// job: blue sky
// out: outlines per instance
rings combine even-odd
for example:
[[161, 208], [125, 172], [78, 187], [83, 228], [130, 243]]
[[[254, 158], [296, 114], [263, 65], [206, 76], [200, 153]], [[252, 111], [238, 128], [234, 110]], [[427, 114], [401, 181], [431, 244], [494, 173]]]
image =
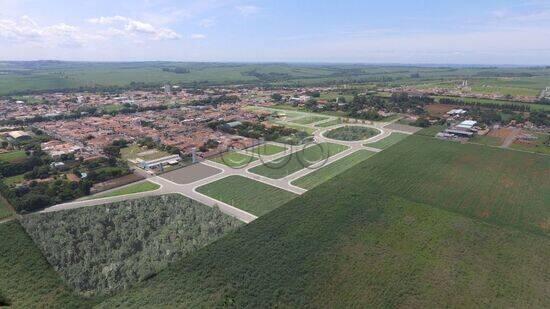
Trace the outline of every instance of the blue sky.
[[411, 63], [489, 64], [550, 64], [550, 1], [530, 0], [396, 1], [340, 1], [310, 0], [300, 1], [280, 0], [276, 1], [246, 0], [122, 0], [112, 1], [0, 0], [0, 60], [63, 59], [68, 60], [121, 61], [150, 60], [262, 62], [267, 61], [312, 62]]

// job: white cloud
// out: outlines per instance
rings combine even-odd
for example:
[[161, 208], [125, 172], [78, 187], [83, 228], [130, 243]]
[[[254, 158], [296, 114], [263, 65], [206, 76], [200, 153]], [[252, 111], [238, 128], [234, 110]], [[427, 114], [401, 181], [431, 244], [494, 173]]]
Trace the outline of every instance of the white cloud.
[[256, 14], [260, 11], [260, 8], [256, 6], [252, 5], [245, 5], [241, 6], [237, 6], [236, 8], [239, 12], [241, 14], [245, 16], [248, 16]]
[[207, 19], [203, 19], [199, 22], [199, 26], [203, 27], [204, 28], [209, 28], [215, 25], [216, 25], [216, 20], [213, 18], [205, 18]]
[[118, 15], [116, 16], [92, 18], [88, 20], [90, 23], [98, 25], [112, 25], [105, 33], [114, 35], [136, 37], [144, 37], [155, 40], [168, 40], [179, 39], [182, 37], [176, 32], [168, 28], [157, 27], [149, 23]]
[[204, 39], [207, 37], [203, 34], [192, 34], [191, 37], [191, 39], [198, 40]]
[[33, 42], [46, 43], [50, 45], [56, 45], [70, 47], [83, 46], [87, 36], [81, 32], [79, 28], [63, 23], [46, 26], [41, 26], [29, 17], [28, 16], [24, 16], [18, 19], [4, 19], [0, 20], [0, 37], [17, 42]]

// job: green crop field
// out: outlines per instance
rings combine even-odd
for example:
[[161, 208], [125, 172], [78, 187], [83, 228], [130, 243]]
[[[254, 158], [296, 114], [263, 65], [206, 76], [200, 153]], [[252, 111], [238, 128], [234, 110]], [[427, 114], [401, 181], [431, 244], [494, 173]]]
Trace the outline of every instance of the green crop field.
[[317, 116], [307, 116], [305, 117], [296, 119], [290, 122], [302, 125], [312, 124], [313, 123], [329, 119], [327, 117]]
[[427, 307], [549, 307], [548, 282], [550, 247], [549, 231], [550, 159], [544, 156], [476, 145], [446, 142], [420, 136], [412, 136], [348, 170], [234, 233], [200, 251], [133, 289], [121, 293], [101, 304], [104, 308], [120, 306], [248, 307]]
[[49, 264], [18, 222], [14, 221], [0, 224], [0, 246], [3, 250], [0, 250], [0, 293], [12, 306], [20, 308], [43, 307], [74, 308], [89, 308], [96, 302], [92, 299], [88, 299], [76, 295], [67, 288], [59, 276]]
[[466, 103], [473, 103], [488, 104], [511, 105], [509, 104], [518, 105], [528, 105], [531, 111], [540, 111], [538, 110], [550, 111], [550, 105], [538, 104], [526, 103], [511, 101], [495, 100], [489, 99], [467, 98], [460, 97], [442, 96], [434, 96], [438, 99], [445, 98], [462, 101]]
[[94, 199], [110, 197], [119, 196], [144, 192], [156, 190], [161, 187], [157, 184], [147, 181], [127, 186], [123, 188], [104, 193], [98, 194], [85, 199]]
[[13, 151], [5, 153], [1, 153], [0, 156], [0, 160], [3, 161], [12, 162], [24, 159], [25, 157], [26, 159], [26, 155], [25, 151], [24, 151], [16, 150], [18, 151]]
[[369, 158], [377, 153], [365, 150], [360, 150], [348, 156], [330, 164], [322, 167], [314, 172], [294, 181], [292, 184], [302, 188], [310, 190], [319, 185], [329, 180]]
[[277, 154], [286, 150], [287, 148], [277, 145], [266, 143], [267, 144], [260, 145], [250, 149], [247, 149], [247, 151], [253, 153], [257, 154], [261, 156], [269, 156]]
[[386, 149], [398, 143], [408, 137], [409, 135], [402, 133], [397, 132], [393, 132], [387, 137], [379, 141], [372, 143], [365, 144], [365, 146], [381, 149]]
[[313, 165], [317, 162], [324, 160], [345, 150], [349, 147], [331, 143], [322, 143], [311, 146], [289, 155], [250, 169], [250, 172], [274, 179], [278, 179], [283, 178], [309, 166]]
[[291, 200], [295, 198], [297, 195], [282, 189], [277, 188], [242, 176], [230, 176], [198, 188], [197, 191], [218, 200], [248, 212], [257, 216], [261, 216], [273, 210]]
[[220, 156], [210, 159], [210, 160], [220, 164], [226, 165], [226, 166], [234, 168], [239, 168], [247, 165], [252, 162], [257, 160], [257, 158], [252, 156], [250, 156], [236, 152], [227, 152]]

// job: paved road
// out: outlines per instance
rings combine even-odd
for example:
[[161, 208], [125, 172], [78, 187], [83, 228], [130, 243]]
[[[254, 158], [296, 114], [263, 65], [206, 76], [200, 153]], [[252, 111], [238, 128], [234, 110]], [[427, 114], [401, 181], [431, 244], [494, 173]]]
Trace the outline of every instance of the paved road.
[[[273, 179], [252, 173], [251, 169], [268, 161], [276, 160], [295, 152], [301, 151], [303, 147], [292, 147], [283, 144], [273, 143], [287, 148], [287, 150], [271, 156], [262, 156], [262, 160], [257, 160], [242, 169], [235, 169], [219, 163], [207, 160], [199, 165], [203, 168], [214, 168], [222, 172], [198, 179], [191, 177], [192, 181], [183, 183], [169, 177], [157, 176], [150, 176], [146, 179], [161, 186], [158, 190], [121, 196], [71, 202], [57, 205], [46, 209], [41, 212], [48, 212], [87, 207], [128, 200], [138, 199], [144, 197], [177, 193], [212, 207], [217, 206], [223, 212], [247, 223], [256, 220], [256, 216], [232, 206], [197, 192], [197, 188], [227, 177], [236, 175], [249, 178], [299, 195], [308, 191], [290, 183], [317, 170], [313, 168], [305, 168], [283, 178], [279, 179]], [[399, 132], [411, 135], [411, 132], [404, 132], [387, 128], [388, 123], [374, 123], [362, 124], [357, 122], [352, 124], [379, 129], [382, 133], [367, 140], [350, 142], [335, 140], [324, 137], [324, 132], [350, 124], [345, 123], [323, 128], [316, 128], [316, 124], [336, 119], [336, 117], [329, 117], [329, 119], [303, 126], [315, 129], [314, 138], [316, 143], [330, 142], [347, 146], [346, 150], [327, 159], [321, 167], [335, 162], [363, 149], [379, 153], [380, 149], [365, 146], [365, 144], [376, 142], [387, 137], [393, 132]], [[192, 168], [196, 169], [197, 165], [191, 168], [183, 168], [180, 173], [192, 172]], [[244, 153], [251, 155], [248, 151]]]

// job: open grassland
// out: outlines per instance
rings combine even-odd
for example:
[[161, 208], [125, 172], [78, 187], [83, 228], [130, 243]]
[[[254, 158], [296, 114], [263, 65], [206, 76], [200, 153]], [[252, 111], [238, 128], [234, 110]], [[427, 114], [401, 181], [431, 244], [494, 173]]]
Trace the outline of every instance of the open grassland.
[[413, 136], [350, 169], [234, 233], [200, 251], [133, 289], [122, 293], [102, 304], [105, 308], [120, 305], [147, 306], [323, 307], [549, 307], [550, 238], [535, 222], [549, 217], [548, 202], [550, 186], [547, 174], [550, 162], [547, 157], [476, 145], [445, 142], [418, 136]]
[[230, 176], [198, 188], [197, 191], [218, 200], [248, 212], [257, 216], [261, 216], [284, 204], [297, 196], [290, 192], [241, 176]]
[[91, 308], [95, 301], [75, 295], [66, 287], [60, 277], [49, 264], [18, 222], [13, 221], [6, 223], [0, 224], [0, 270], [0, 293], [12, 306], [20, 308], [48, 307], [67, 308]]
[[302, 125], [306, 125], [329, 119], [327, 117], [317, 116], [307, 116], [305, 117], [299, 118], [295, 120], [291, 121], [291, 122]]
[[387, 137], [379, 141], [372, 143], [365, 144], [365, 146], [381, 149], [386, 149], [398, 143], [408, 137], [409, 135], [402, 133], [397, 132], [393, 132]]
[[21, 175], [10, 176], [12, 177], [7, 177], [2, 179], [3, 183], [9, 186], [14, 185], [20, 183], [24, 181], [24, 174], [19, 174]]
[[239, 168], [247, 165], [252, 162], [257, 160], [257, 157], [249, 156], [241, 153], [230, 151], [232, 152], [227, 152], [221, 155], [211, 159], [210, 160], [215, 162], [221, 164], [234, 168]]
[[206, 206], [179, 195], [166, 195], [116, 203], [95, 207], [90, 207], [51, 213], [27, 215], [22, 218], [21, 223], [52, 266], [60, 272], [70, 287], [85, 295], [108, 294], [153, 276], [168, 265], [220, 238], [227, 233], [242, 225], [240, 221], [224, 214], [217, 209]]
[[86, 199], [94, 199], [110, 197], [119, 196], [138, 193], [156, 190], [160, 188], [160, 185], [147, 181], [142, 182], [130, 185], [123, 188], [87, 197]]
[[288, 148], [277, 145], [266, 143], [267, 144], [260, 145], [250, 149], [247, 149], [247, 151], [253, 153], [257, 154], [261, 156], [269, 156], [277, 154], [286, 150]]
[[308, 135], [312, 135], [315, 131], [316, 129], [306, 126], [296, 124], [287, 122], [280, 121], [276, 121], [274, 124], [285, 127], [297, 130], [298, 131], [304, 132]]
[[294, 181], [292, 184], [302, 188], [310, 190], [319, 185], [331, 179], [376, 154], [377, 153], [365, 150], [360, 150], [348, 156], [330, 164], [322, 167], [314, 172]]
[[262, 165], [250, 169], [250, 172], [274, 179], [280, 179], [292, 174], [304, 168], [306, 168], [341, 152], [346, 150], [348, 146], [330, 143], [320, 143], [322, 144], [310, 145], [304, 149], [281, 158], [265, 163]]
[[127, 147], [121, 149], [121, 157], [125, 159], [129, 159], [130, 160], [139, 158], [146, 161], [158, 159], [164, 157], [172, 155], [166, 152], [155, 149], [148, 149], [145, 147], [141, 147], [136, 144], [134, 144]]
[[4, 153], [0, 153], [0, 159], [1, 161], [12, 162], [24, 159], [28, 155], [26, 155], [25, 151], [17, 150], [15, 151], [13, 151]]

